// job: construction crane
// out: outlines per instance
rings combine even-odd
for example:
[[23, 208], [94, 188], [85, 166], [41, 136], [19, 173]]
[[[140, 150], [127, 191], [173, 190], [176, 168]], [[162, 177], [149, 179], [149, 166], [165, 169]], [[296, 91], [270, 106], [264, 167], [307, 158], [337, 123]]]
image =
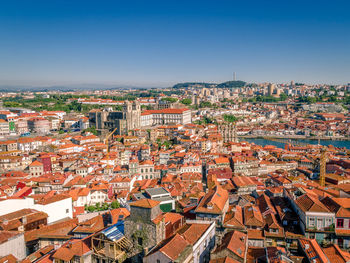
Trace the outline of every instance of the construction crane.
[[327, 148], [325, 147], [324, 146], [321, 150], [320, 167], [320, 175], [319, 182], [322, 187], [326, 186], [325, 185], [326, 170], [327, 154]]
[[106, 136], [105, 141], [104, 139], [106, 146], [107, 144], [107, 153], [109, 153], [109, 139], [114, 133], [118, 128], [119, 127], [116, 128], [110, 133]]

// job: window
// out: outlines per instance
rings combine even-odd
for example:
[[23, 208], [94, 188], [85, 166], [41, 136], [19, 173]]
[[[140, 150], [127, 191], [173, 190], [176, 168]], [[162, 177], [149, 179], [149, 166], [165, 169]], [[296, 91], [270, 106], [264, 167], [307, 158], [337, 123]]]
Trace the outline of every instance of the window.
[[308, 235], [310, 239], [314, 239], [315, 237], [315, 233], [308, 233]]
[[315, 218], [309, 218], [309, 227], [314, 227], [315, 225]]
[[160, 263], [160, 261], [161, 260], [157, 259], [157, 263]]
[[344, 226], [344, 219], [337, 219], [337, 227], [339, 228], [343, 228]]
[[140, 237], [138, 237], [138, 243], [141, 247], [143, 243], [143, 239]]
[[66, 209], [66, 213], [69, 213], [69, 209]]

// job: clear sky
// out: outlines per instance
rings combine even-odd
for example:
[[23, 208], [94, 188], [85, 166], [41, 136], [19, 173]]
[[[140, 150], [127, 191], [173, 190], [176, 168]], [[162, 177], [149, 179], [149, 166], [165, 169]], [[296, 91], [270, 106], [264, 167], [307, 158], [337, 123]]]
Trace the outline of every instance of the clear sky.
[[291, 0], [189, 1], [174, 0], [150, 1], [115, 0], [111, 1], [48, 0], [39, 1], [33, 0], [2, 0], [0, 4], [0, 85], [67, 85], [92, 84], [153, 86], [166, 86], [177, 82], [194, 81], [220, 82], [232, 79], [233, 71], [237, 72], [237, 78], [250, 82], [287, 82], [291, 81], [311, 83], [350, 83], [350, 1], [325, 0]]

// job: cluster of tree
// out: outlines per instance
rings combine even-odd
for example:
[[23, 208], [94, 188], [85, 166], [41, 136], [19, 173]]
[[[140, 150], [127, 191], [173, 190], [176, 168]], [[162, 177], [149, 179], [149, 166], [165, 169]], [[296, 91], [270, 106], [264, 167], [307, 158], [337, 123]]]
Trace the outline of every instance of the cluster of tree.
[[112, 201], [114, 202], [108, 203], [96, 203], [96, 205], [89, 205], [91, 206], [85, 205], [85, 210], [89, 212], [106, 211], [106, 210], [115, 209], [119, 208], [120, 206], [119, 202], [116, 200]]
[[223, 118], [226, 122], [235, 122], [239, 119], [238, 118], [231, 114], [225, 114], [224, 113]]
[[151, 105], [141, 105], [141, 109], [144, 110], [152, 110], [153, 109]]
[[211, 108], [212, 107], [212, 103], [211, 103], [207, 101], [204, 101], [200, 102], [199, 108]]
[[246, 82], [238, 80], [239, 81], [229, 81], [221, 83], [216, 86], [218, 88], [229, 88], [229, 89], [233, 88], [237, 88], [244, 87], [246, 84]]
[[201, 119], [196, 121], [194, 121], [194, 124], [202, 125], [207, 124], [212, 124], [217, 123], [216, 120], [212, 119], [214, 118], [206, 117], [206, 116]]
[[191, 105], [192, 104], [192, 100], [190, 98], [186, 98], [182, 100], [181, 99], [181, 103], [185, 105]]
[[[88, 112], [93, 109], [105, 108], [105, 105], [98, 105], [82, 104], [73, 99], [72, 103], [67, 100], [69, 99], [81, 97], [85, 97], [89, 98], [89, 96], [83, 95], [80, 96], [76, 95], [66, 94], [68, 95], [55, 95], [50, 96], [50, 98], [45, 98], [41, 95], [37, 95], [32, 99], [26, 99], [21, 96], [17, 96], [13, 98], [7, 98], [3, 99], [3, 103], [4, 107], [22, 107], [31, 109], [37, 111], [41, 111], [45, 110], [52, 111], [64, 111], [68, 113], [73, 111], [76, 112], [80, 112], [84, 113]], [[122, 111], [122, 106], [118, 105], [112, 107], [118, 111]]]
[[[289, 97], [286, 94], [282, 93], [279, 97], [269, 96], [259, 96], [261, 95], [248, 99], [249, 102], [254, 102], [252, 103], [259, 102], [277, 102], [284, 101]], [[244, 100], [243, 102], [245, 102]]]
[[238, 80], [239, 81], [229, 81], [217, 84], [212, 83], [198, 82], [193, 82], [179, 83], [173, 86], [174, 90], [175, 89], [187, 88], [195, 86], [199, 88], [210, 88], [214, 87], [221, 88], [235, 88], [244, 87], [246, 84], [246, 82]]
[[201, 88], [209, 88], [213, 86], [214, 85], [216, 85], [211, 83], [197, 82], [187, 82], [185, 83], [179, 83], [173, 86], [174, 89], [178, 89], [187, 88], [195, 86]]
[[165, 147], [167, 149], [169, 149], [173, 144], [173, 142], [168, 140], [163, 140], [157, 139], [157, 141], [156, 141], [158, 145], [158, 149], [162, 149], [160, 148]]
[[[318, 96], [314, 97], [306, 96], [300, 97], [298, 98], [298, 102], [302, 103], [306, 103], [311, 104], [318, 102], [336, 102], [338, 101], [336, 96], [329, 96], [323, 95], [325, 96]], [[344, 102], [346, 105], [347, 98], [345, 98]], [[350, 99], [349, 100], [350, 102]]]
[[97, 135], [97, 131], [95, 126], [92, 126], [88, 128], [83, 131], [83, 135], [84, 134], [88, 132], [93, 133], [91, 134]]
[[174, 103], [178, 101], [178, 99], [176, 98], [171, 97], [168, 97], [160, 99], [163, 101], [167, 101], [171, 103]]
[[133, 101], [137, 99], [137, 96], [136, 96], [132, 94], [128, 94], [125, 96], [112, 96], [104, 95], [98, 96], [98, 98], [105, 99], [111, 99], [115, 101], [124, 101], [126, 100]]
[[350, 96], [346, 96], [344, 100], [344, 103], [348, 105], [350, 104]]

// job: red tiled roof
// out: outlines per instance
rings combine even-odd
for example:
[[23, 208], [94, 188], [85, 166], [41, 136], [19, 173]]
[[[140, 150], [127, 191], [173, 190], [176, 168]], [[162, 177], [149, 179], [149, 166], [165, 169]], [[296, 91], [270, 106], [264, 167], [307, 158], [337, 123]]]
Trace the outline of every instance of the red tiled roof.
[[143, 199], [130, 203], [130, 207], [131, 206], [146, 208], [152, 208], [160, 204], [160, 202], [155, 200], [149, 199]]

